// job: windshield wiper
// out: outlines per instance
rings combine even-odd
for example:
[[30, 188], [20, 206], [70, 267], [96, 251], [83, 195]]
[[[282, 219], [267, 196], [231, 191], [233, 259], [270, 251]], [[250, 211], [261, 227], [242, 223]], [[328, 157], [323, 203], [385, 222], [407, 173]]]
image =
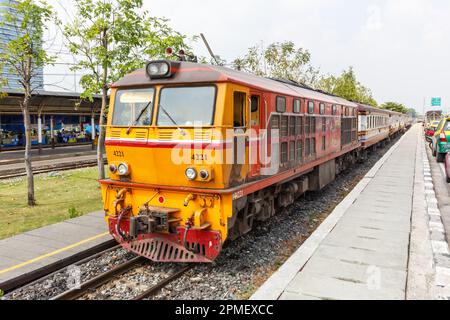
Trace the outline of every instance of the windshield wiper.
[[149, 101], [146, 106], [142, 109], [137, 118], [131, 123], [127, 129], [126, 134], [129, 134], [130, 131], [132, 126], [135, 126], [139, 121], [143, 115], [144, 113], [152, 103], [154, 101]]
[[161, 105], [158, 106], [161, 108], [161, 109], [165, 114], [171, 121], [174, 125], [178, 127], [178, 124], [176, 122], [170, 115], [165, 108]]
[[181, 133], [184, 137], [185, 133], [184, 130], [183, 130], [179, 127], [177, 123], [171, 116], [164, 107], [160, 104], [159, 107], [170, 120], [177, 128]]

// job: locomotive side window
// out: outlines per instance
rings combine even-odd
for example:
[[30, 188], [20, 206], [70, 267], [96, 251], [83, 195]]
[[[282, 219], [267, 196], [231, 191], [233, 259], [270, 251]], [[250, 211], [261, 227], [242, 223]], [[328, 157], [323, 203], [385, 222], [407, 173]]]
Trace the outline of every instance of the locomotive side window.
[[252, 96], [251, 99], [251, 117], [252, 125], [255, 126], [259, 126], [260, 124], [259, 105], [259, 97], [257, 96]]
[[281, 96], [277, 96], [276, 101], [276, 111], [280, 113], [282, 113], [286, 112], [286, 98]]
[[245, 127], [245, 104], [246, 94], [242, 92], [234, 92], [234, 98], [233, 96], [234, 105], [233, 103], [234, 108], [233, 113], [233, 124], [234, 128], [241, 128]]
[[325, 105], [324, 103], [320, 103], [319, 107], [319, 111], [321, 115], [324, 115], [325, 113]]
[[309, 101], [308, 104], [308, 112], [309, 114], [313, 114], [314, 112], [314, 103], [313, 101]]
[[135, 125], [141, 126], [144, 125], [150, 125], [153, 110], [154, 88], [147, 88], [145, 89], [134, 89], [118, 90], [115, 97], [112, 125], [124, 126]]
[[293, 110], [294, 113], [301, 113], [301, 100], [299, 99], [294, 99]]
[[160, 126], [183, 126], [206, 125], [212, 125], [213, 121], [216, 89], [214, 86], [203, 86], [199, 87], [167, 87], [161, 89], [158, 110], [157, 124]]

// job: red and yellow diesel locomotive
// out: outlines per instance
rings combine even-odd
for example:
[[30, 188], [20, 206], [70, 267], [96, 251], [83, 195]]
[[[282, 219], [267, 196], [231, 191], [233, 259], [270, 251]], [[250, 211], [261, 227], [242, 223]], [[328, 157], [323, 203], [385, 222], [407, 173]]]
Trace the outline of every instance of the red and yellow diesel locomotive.
[[[358, 104], [287, 81], [263, 78], [226, 68], [181, 61], [162, 61], [150, 61], [144, 69], [137, 70], [112, 85], [105, 145], [109, 168], [109, 179], [100, 181], [106, 220], [112, 235], [124, 248], [155, 261], [174, 262], [211, 262], [218, 256], [225, 241], [234, 239], [250, 231], [255, 222], [267, 220], [276, 213], [278, 208], [287, 206], [306, 191], [319, 190], [331, 182], [340, 171], [357, 161], [362, 149], [358, 134]], [[388, 129], [385, 139], [400, 131], [400, 118], [378, 123]]]

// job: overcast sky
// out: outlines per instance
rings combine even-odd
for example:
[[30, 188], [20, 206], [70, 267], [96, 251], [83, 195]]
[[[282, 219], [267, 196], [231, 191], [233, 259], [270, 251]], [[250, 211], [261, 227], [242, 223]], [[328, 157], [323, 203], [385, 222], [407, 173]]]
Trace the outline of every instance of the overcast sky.
[[[338, 74], [349, 66], [353, 66], [360, 81], [372, 89], [375, 99], [380, 103], [387, 101], [397, 101], [422, 111], [425, 96], [429, 100], [432, 96], [442, 96], [445, 109], [450, 107], [450, 20], [450, 1], [444, 0], [283, 0], [272, 1], [242, 0], [215, 1], [182, 0], [144, 0], [145, 8], [149, 10], [151, 15], [168, 18], [172, 27], [184, 34], [190, 36], [204, 32], [215, 53], [230, 61], [239, 56], [243, 56], [249, 47], [257, 43], [266, 45], [273, 42], [289, 40], [311, 52], [313, 65], [320, 68], [322, 73]], [[63, 16], [68, 14], [61, 7], [70, 8], [68, 0], [48, 0]], [[73, 89], [74, 77], [66, 77], [59, 84], [63, 87]], [[202, 43], [193, 44], [196, 55], [208, 55]], [[47, 73], [65, 74], [64, 65], [46, 69]], [[54, 83], [57, 76], [47, 76], [46, 83]], [[71, 59], [66, 55], [66, 62]]]

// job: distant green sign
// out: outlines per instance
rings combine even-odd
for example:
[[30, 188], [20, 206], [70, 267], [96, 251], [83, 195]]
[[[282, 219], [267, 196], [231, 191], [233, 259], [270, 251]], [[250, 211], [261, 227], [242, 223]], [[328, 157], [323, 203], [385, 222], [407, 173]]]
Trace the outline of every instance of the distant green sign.
[[431, 106], [434, 107], [440, 107], [441, 105], [442, 99], [439, 97], [433, 97], [431, 100]]

